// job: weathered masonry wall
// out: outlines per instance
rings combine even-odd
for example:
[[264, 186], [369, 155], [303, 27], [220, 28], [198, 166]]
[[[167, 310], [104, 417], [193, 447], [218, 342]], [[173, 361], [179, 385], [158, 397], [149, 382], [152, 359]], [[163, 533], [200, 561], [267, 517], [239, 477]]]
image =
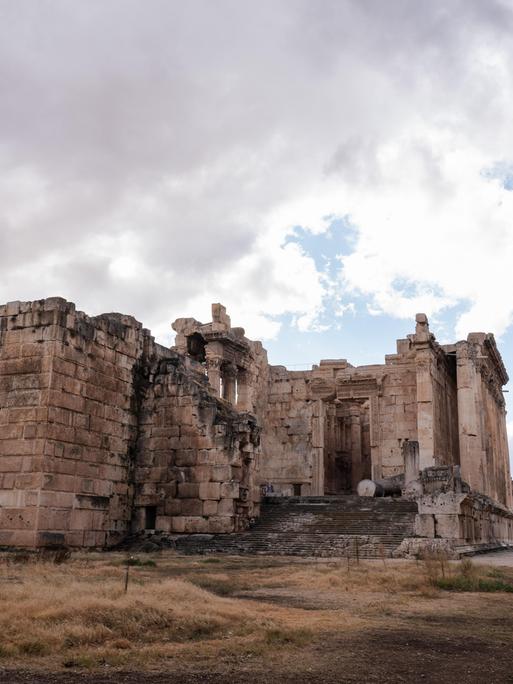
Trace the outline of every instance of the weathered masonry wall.
[[[405, 539], [397, 551], [397, 555], [416, 555], [421, 550], [441, 548], [450, 551], [456, 549], [485, 550], [503, 545], [511, 545], [513, 541], [513, 511], [487, 496], [470, 490], [468, 484], [462, 480], [460, 466], [445, 465], [425, 468], [420, 474], [414, 485], [416, 492], [415, 498], [418, 508], [415, 524], [416, 537]], [[408, 488], [412, 487], [411, 481]]]
[[509, 472], [509, 458], [505, 415], [505, 404], [501, 386], [507, 382], [508, 377], [492, 336], [473, 332], [465, 342], [459, 342], [456, 346], [458, 412], [460, 453], [462, 476], [476, 491], [480, 491], [511, 508], [512, 503], [511, 481], [503, 475]]
[[260, 491], [253, 474], [258, 471], [260, 430], [256, 417], [241, 407], [260, 408], [266, 400], [259, 386], [266, 383], [267, 364], [262, 346], [245, 339], [242, 332], [228, 333], [232, 346], [246, 354], [241, 360], [240, 410], [234, 409], [226, 382], [225, 397], [218, 396], [200, 361], [156, 345], [148, 332], [134, 318], [113, 313], [90, 318], [63, 299], [55, 298], [33, 302], [15, 302], [0, 308], [0, 545], [33, 546], [59, 545], [99, 547], [115, 544], [129, 532], [147, 528], [181, 532], [228, 532], [245, 528], [252, 516], [258, 515]]
[[322, 436], [318, 427], [320, 406], [312, 399], [310, 390], [311, 372], [287, 371], [283, 366], [270, 366], [267, 396], [267, 407], [263, 421], [262, 445], [263, 455], [259, 477], [263, 491], [268, 494], [301, 495], [324, 493], [323, 482], [322, 464], [319, 460]]
[[417, 416], [418, 438], [420, 449], [420, 464], [422, 468], [438, 465], [459, 463], [459, 447], [457, 417], [457, 397], [455, 360], [453, 347], [444, 349], [436, 341], [434, 335], [430, 333], [426, 315], [418, 314], [416, 321], [416, 332], [408, 338], [415, 352], [415, 359], [417, 394]]
[[251, 414], [238, 412], [212, 394], [206, 377], [198, 363], [196, 370], [186, 367], [183, 356], [168, 352], [166, 357], [153, 363], [147, 370], [147, 382], [141, 407], [135, 478], [135, 530], [148, 528], [178, 533], [225, 533], [246, 528], [250, 518], [258, 514], [259, 491], [254, 479], [259, 451], [260, 432], [255, 419]]
[[53, 336], [55, 332], [55, 312], [41, 304], [39, 308], [26, 306], [21, 310], [18, 302], [0, 308], [0, 545], [16, 544], [34, 546], [36, 542], [40, 497], [45, 461], [45, 430], [48, 419], [48, 400], [53, 359]]
[[471, 333], [465, 341], [441, 347], [436, 341], [423, 314], [417, 315], [415, 332], [397, 343], [396, 353], [386, 356], [384, 364], [354, 367], [344, 359], [324, 360], [307, 371], [290, 371], [280, 366], [270, 366], [262, 344], [248, 339], [242, 328], [233, 327], [223, 305], [213, 304], [211, 322], [204, 324], [190, 317], [175, 320], [176, 346], [169, 350], [157, 344], [133, 317], [111, 313], [90, 318], [61, 297], [31, 302], [13, 302], [0, 307], [0, 545], [32, 546], [63, 545], [96, 548], [117, 543], [129, 533], [151, 528], [172, 533], [222, 533], [245, 529], [259, 513], [260, 495], [316, 495], [354, 493], [360, 480], [391, 478], [405, 474], [405, 455], [414, 441], [417, 445], [410, 481], [432, 468], [458, 468], [464, 483], [499, 507], [512, 509], [512, 497], [503, 390], [508, 378], [492, 334]]
[[1, 407], [0, 411], [1, 543], [24, 545], [58, 543], [80, 546], [101, 546], [125, 534], [130, 523], [129, 477], [136, 426], [134, 407], [134, 372], [143, 354], [144, 336], [141, 325], [129, 316], [111, 315], [89, 318], [63, 299], [55, 298], [31, 303], [14, 303], [0, 308], [1, 343], [0, 348]]
[[419, 430], [418, 419], [418, 401], [415, 368], [409, 346], [405, 341], [398, 343], [398, 354], [386, 357], [385, 369], [383, 368], [377, 400], [377, 428], [379, 436], [377, 441], [376, 456], [377, 461], [375, 471], [382, 478], [390, 477], [400, 474], [404, 468], [401, 447], [405, 440], [416, 439]]

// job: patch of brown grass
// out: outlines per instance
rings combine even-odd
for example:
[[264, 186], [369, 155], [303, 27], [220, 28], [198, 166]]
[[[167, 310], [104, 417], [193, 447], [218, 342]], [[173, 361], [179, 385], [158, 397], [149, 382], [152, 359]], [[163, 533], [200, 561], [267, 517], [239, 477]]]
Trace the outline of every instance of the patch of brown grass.
[[[3, 667], [94, 669], [104, 667], [142, 669], [167, 661], [204, 663], [251, 658], [272, 659], [273, 654], [301, 652], [334, 634], [353, 634], [382, 625], [403, 624], [435, 614], [443, 607], [444, 612], [458, 611], [461, 618], [470, 604], [437, 588], [432, 579], [442, 573], [439, 558], [422, 561], [365, 561], [289, 559], [285, 558], [181, 557], [169, 552], [154, 557], [156, 563], [131, 566], [128, 593], [124, 591], [125, 568], [122, 554], [79, 554], [60, 566], [51, 561], [0, 562], [0, 628], [1, 632], [0, 661]], [[477, 575], [505, 579], [502, 570], [445, 562], [444, 571], [470, 577]], [[475, 597], [473, 607], [478, 614], [479, 598]]]
[[0, 628], [2, 635], [2, 649], [0, 657], [38, 658], [53, 654], [63, 654], [71, 661], [74, 650], [77, 657], [99, 648], [119, 650], [129, 650], [133, 645], [140, 649], [155, 644], [167, 644], [253, 633], [267, 629], [273, 624], [260, 614], [226, 599], [221, 598], [184, 580], [169, 579], [130, 585], [126, 594], [123, 587], [123, 571], [102, 566], [85, 569], [69, 565], [57, 568], [42, 564], [24, 566], [15, 583], [9, 581], [9, 575], [0, 576]]

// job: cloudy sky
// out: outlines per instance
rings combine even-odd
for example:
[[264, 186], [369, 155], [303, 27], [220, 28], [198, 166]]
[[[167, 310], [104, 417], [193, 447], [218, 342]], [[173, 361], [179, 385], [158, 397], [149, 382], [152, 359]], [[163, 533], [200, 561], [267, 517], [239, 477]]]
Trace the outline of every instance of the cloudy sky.
[[507, 0], [258, 0], [0, 0], [0, 301], [63, 295], [91, 314], [114, 310], [134, 314], [164, 342], [171, 342], [170, 320], [184, 314], [208, 321], [210, 301], [222, 301], [251, 337], [264, 338], [273, 362], [299, 366], [326, 357], [347, 357], [354, 363], [378, 362], [394, 348], [394, 339], [412, 331], [414, 312], [425, 311], [440, 341], [460, 339], [475, 330], [494, 331], [507, 364], [513, 368], [513, 3]]

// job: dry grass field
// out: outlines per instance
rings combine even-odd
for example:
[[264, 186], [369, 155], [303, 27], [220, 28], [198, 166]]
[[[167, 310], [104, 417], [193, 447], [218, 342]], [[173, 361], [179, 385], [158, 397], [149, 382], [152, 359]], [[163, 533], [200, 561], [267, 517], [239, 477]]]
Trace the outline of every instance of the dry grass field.
[[166, 552], [134, 557], [129, 572], [128, 589], [125, 593], [126, 554], [78, 554], [61, 564], [27, 555], [4, 554], [0, 559], [0, 682], [94, 683], [221, 682], [513, 682], [513, 569], [433, 558], [423, 561], [378, 561], [314, 560], [270, 557], [185, 557]]

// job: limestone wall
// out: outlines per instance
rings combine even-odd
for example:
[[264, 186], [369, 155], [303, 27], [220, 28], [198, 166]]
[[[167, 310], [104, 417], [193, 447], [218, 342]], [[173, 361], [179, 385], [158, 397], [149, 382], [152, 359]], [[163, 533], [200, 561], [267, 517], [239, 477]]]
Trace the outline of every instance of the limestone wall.
[[435, 538], [441, 538], [451, 540], [454, 545], [469, 545], [473, 546], [486, 545], [513, 544], [513, 513], [487, 497], [474, 492], [464, 493], [447, 492], [421, 496], [418, 500], [419, 512], [416, 523], [416, 532], [420, 537]]
[[[406, 343], [398, 354], [387, 356], [385, 365], [353, 367], [344, 360], [325, 360], [311, 371], [289, 371], [282, 367], [271, 367], [269, 376], [268, 409], [263, 425], [263, 458], [260, 476], [263, 483], [271, 483], [276, 490], [288, 494], [295, 492], [323, 494], [329, 483], [334, 454], [353, 460], [353, 477], [349, 474], [353, 491], [361, 477], [390, 477], [403, 472], [404, 467], [401, 445], [404, 440], [417, 439], [417, 407], [415, 357]], [[338, 426], [346, 432], [344, 440], [333, 427], [335, 422], [343, 424]], [[372, 472], [366, 473], [366, 458], [371, 462]]]
[[381, 373], [380, 388], [378, 396], [378, 435], [377, 460], [381, 467], [381, 471], [378, 477], [392, 477], [401, 473], [404, 469], [402, 450], [402, 445], [405, 440], [417, 439], [418, 429], [418, 416], [416, 371], [411, 352], [405, 342], [398, 345], [398, 353], [394, 355], [388, 355], [385, 360], [385, 366]]
[[195, 368], [186, 366], [181, 355], [167, 351], [166, 358], [157, 361], [148, 368], [147, 380], [139, 418], [140, 430], [138, 442], [135, 475], [135, 530], [149, 528], [178, 533], [227, 533], [246, 528], [250, 518], [258, 514], [259, 490], [254, 476], [258, 463], [260, 431], [252, 414], [236, 412], [229, 403], [214, 396], [200, 365]]
[[460, 458], [463, 478], [476, 490], [483, 493], [511, 508], [513, 504], [509, 463], [509, 457], [505, 415], [505, 404], [501, 387], [509, 380], [492, 336], [479, 333], [470, 334], [467, 340], [456, 344], [458, 409]]
[[279, 366], [269, 366], [262, 344], [247, 339], [242, 328], [233, 328], [222, 304], [212, 305], [213, 322], [204, 324], [192, 319], [176, 320], [177, 346], [171, 350], [160, 347], [133, 317], [116, 314], [89, 317], [61, 298], [31, 302], [14, 302], [0, 307], [0, 545], [35, 546], [62, 544], [79, 547], [99, 547], [120, 541], [130, 530], [153, 529], [172, 532], [229, 532], [245, 528], [259, 512], [260, 492], [289, 495], [317, 495], [354, 491], [360, 478], [389, 478], [404, 472], [403, 444], [418, 441], [418, 468], [461, 465], [461, 474], [473, 489], [510, 508], [512, 503], [503, 391], [507, 376], [492, 335], [472, 334], [466, 341], [440, 348], [422, 314], [417, 315], [415, 333], [398, 342], [396, 353], [386, 357], [384, 364], [354, 367], [344, 359], [323, 360], [309, 371], [291, 371]]
[[58, 317], [52, 307], [43, 302], [33, 305], [24, 303], [14, 302], [0, 307], [0, 545], [17, 544], [27, 546], [35, 545], [41, 487], [45, 465], [46, 436], [45, 432], [48, 418], [48, 404], [53, 358], [53, 341], [58, 329]]
[[513, 544], [513, 513], [495, 504], [493, 500], [476, 494], [468, 496], [460, 502], [458, 520], [458, 531], [461, 539], [470, 544], [488, 544], [501, 543], [509, 545]]
[[481, 493], [472, 490], [462, 478], [460, 466], [445, 465], [429, 467], [422, 471], [414, 483], [410, 481], [406, 489], [406, 497], [415, 499], [418, 509], [415, 524], [416, 537], [405, 539], [396, 555], [415, 555], [430, 551], [443, 550], [454, 554], [490, 549], [513, 544], [513, 512], [495, 500]]
[[[473, 488], [510, 507], [512, 502], [504, 404], [502, 388], [508, 378], [491, 335], [471, 334], [466, 342], [441, 347], [430, 331], [426, 316], [418, 314], [415, 333], [397, 342], [397, 353], [385, 356], [385, 365], [352, 367], [345, 359], [323, 361], [311, 371], [295, 373], [279, 367], [272, 369], [268, 396], [269, 408], [264, 437], [265, 464], [262, 473], [272, 483], [281, 482], [280, 491], [300, 491], [332, 493], [355, 489], [355, 477], [389, 478], [404, 473], [403, 444], [407, 441], [419, 442], [419, 468], [461, 464], [463, 475]], [[367, 465], [370, 450], [371, 474]]]
[[[260, 490], [254, 476], [259, 464], [259, 427], [254, 415], [236, 409], [228, 399], [218, 398], [200, 363], [156, 345], [148, 332], [134, 318], [113, 313], [90, 318], [63, 299], [56, 298], [32, 302], [15, 302], [0, 308], [0, 544], [23, 546], [64, 545], [94, 547], [109, 545], [123, 538], [131, 529], [154, 528], [179, 532], [228, 532], [245, 527], [258, 510]], [[247, 377], [241, 389], [241, 402], [261, 411], [266, 404], [267, 364], [262, 344], [246, 341], [241, 332], [229, 333], [229, 350], [246, 355], [237, 359]]]
[[263, 420], [261, 465], [259, 479], [265, 491], [266, 486], [270, 494], [299, 495], [318, 494], [320, 476], [318, 470], [318, 452], [321, 446], [322, 436], [316, 433], [319, 404], [312, 399], [310, 390], [311, 372], [289, 371], [281, 366], [271, 366], [269, 370], [269, 381], [267, 393], [267, 406]]
[[131, 317], [114, 314], [90, 318], [61, 298], [53, 298], [37, 302], [13, 303], [0, 308], [1, 343], [0, 347], [1, 407], [0, 411], [1, 543], [21, 545], [69, 544], [75, 546], [101, 546], [121, 537], [128, 529], [130, 518], [129, 472], [131, 467], [136, 427], [134, 407], [134, 372], [143, 355], [145, 335], [140, 324]]

